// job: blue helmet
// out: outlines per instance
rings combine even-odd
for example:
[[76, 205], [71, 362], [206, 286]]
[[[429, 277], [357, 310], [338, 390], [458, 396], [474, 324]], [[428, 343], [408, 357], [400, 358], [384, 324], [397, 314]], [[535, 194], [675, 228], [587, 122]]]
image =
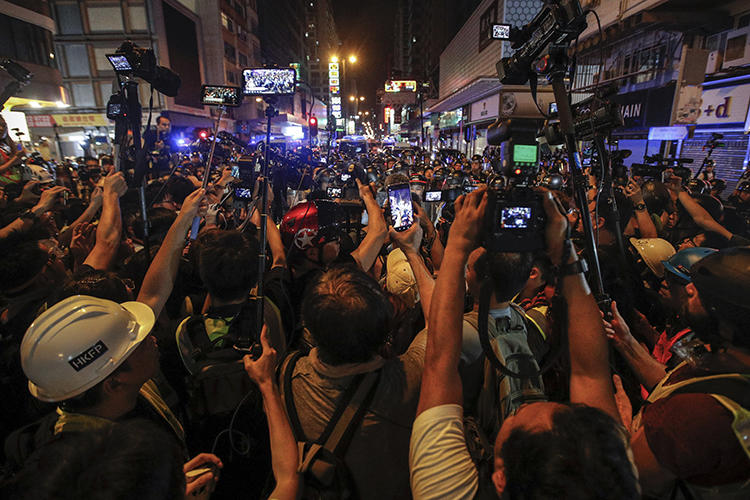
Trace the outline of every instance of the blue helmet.
[[692, 278], [690, 272], [691, 267], [697, 262], [709, 255], [718, 251], [716, 249], [701, 247], [693, 247], [681, 250], [667, 260], [662, 261], [665, 271], [669, 272], [687, 282], [691, 282]]

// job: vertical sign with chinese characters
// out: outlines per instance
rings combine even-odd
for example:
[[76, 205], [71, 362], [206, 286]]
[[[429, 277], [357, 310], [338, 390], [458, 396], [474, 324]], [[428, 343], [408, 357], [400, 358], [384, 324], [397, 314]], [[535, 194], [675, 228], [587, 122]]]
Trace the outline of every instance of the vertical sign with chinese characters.
[[337, 119], [336, 124], [342, 117], [342, 110], [340, 90], [341, 89], [340, 68], [340, 64], [337, 62], [330, 62], [328, 66], [329, 68], [328, 74], [329, 78], [329, 102], [332, 116]]

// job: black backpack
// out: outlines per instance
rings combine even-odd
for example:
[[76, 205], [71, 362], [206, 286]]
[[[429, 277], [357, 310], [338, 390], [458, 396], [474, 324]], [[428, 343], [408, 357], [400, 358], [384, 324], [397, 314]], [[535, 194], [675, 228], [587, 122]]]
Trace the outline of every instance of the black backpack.
[[287, 358], [282, 367], [282, 388], [288, 416], [301, 453], [298, 470], [302, 475], [302, 489], [301, 498], [307, 500], [349, 499], [354, 500], [360, 497], [351, 473], [345, 462], [344, 458], [354, 433], [361, 423], [365, 412], [374, 395], [380, 376], [380, 370], [358, 375], [353, 380], [340, 399], [328, 424], [320, 436], [315, 440], [308, 440], [305, 436], [295, 406], [292, 388], [292, 376], [297, 362], [303, 353], [297, 350]]
[[177, 330], [177, 345], [184, 364], [188, 372], [187, 385], [189, 397], [189, 408], [192, 416], [198, 418], [228, 414], [235, 410], [248, 393], [255, 390], [255, 386], [246, 374], [242, 359], [245, 353], [233, 347], [239, 342], [245, 341], [255, 327], [255, 299], [250, 299], [240, 310], [230, 324], [228, 333], [212, 342], [209, 338], [205, 327], [203, 314], [188, 318], [184, 326]]

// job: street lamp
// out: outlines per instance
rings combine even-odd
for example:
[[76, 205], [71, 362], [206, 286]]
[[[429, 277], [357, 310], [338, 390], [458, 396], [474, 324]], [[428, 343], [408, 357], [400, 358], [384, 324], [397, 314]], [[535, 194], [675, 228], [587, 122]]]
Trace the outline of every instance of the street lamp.
[[359, 99], [361, 102], [365, 101], [365, 97], [364, 96], [360, 96]]
[[335, 63], [339, 62], [338, 56], [334, 55], [330, 57], [330, 62]]
[[352, 63], [353, 64], [357, 62], [357, 57], [354, 55], [350, 55], [348, 59], [350, 63]]
[[348, 97], [350, 102], [354, 102], [356, 99], [356, 97], [352, 95]]

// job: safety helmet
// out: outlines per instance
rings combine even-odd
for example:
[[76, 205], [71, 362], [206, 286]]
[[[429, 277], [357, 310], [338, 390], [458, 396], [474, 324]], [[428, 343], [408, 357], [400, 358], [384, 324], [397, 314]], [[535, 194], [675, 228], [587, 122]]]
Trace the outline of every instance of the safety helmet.
[[661, 263], [668, 259], [676, 253], [674, 247], [666, 240], [659, 238], [630, 238], [630, 242], [642, 259], [654, 275], [660, 278], [664, 278], [664, 267]]
[[701, 247], [692, 247], [681, 250], [668, 259], [662, 262], [664, 269], [687, 282], [692, 281], [690, 270], [695, 263], [707, 256], [716, 252], [716, 249]]
[[725, 190], [726, 186], [726, 181], [722, 179], [721, 179], [716, 178], [710, 181], [711, 189], [712, 190], [714, 190], [719, 194]]
[[737, 318], [739, 312], [750, 310], [750, 304], [748, 298], [750, 294], [750, 247], [732, 247], [711, 254], [692, 265], [691, 272], [693, 283], [698, 291], [703, 305], [711, 312], [720, 317], [731, 318]]
[[701, 207], [705, 209], [711, 216], [715, 220], [719, 221], [723, 218], [724, 208], [722, 202], [716, 197], [709, 194], [702, 194], [697, 196], [693, 194], [693, 196]]
[[318, 199], [298, 204], [285, 214], [279, 227], [284, 245], [288, 248], [294, 248], [302, 251], [320, 246], [338, 235], [338, 225], [336, 221], [336, 203], [329, 200]]
[[737, 189], [738, 192], [750, 191], [750, 181], [743, 181], [738, 184]]
[[544, 177], [542, 182], [542, 186], [546, 187], [547, 189], [554, 190], [561, 190], [564, 186], [565, 182], [563, 177], [559, 174], [549, 174]]
[[696, 178], [692, 178], [687, 181], [686, 187], [690, 192], [693, 196], [709, 192], [710, 187], [706, 181]]
[[42, 401], [52, 402], [61, 401], [78, 396], [105, 379], [119, 367], [149, 334], [155, 322], [154, 312], [148, 305], [138, 302], [126, 302], [122, 304], [90, 296], [76, 295], [61, 301], [45, 311], [33, 322], [24, 335], [20, 349], [22, 368], [29, 380], [28, 384], [31, 394]]

